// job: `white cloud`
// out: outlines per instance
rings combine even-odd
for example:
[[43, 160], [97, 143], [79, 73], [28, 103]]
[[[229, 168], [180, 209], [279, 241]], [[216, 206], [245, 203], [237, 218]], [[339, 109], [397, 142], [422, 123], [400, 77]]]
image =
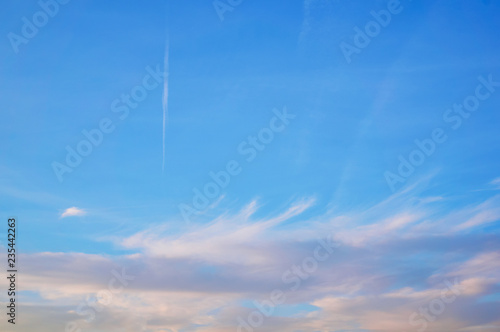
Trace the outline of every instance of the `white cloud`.
[[194, 258], [213, 263], [225, 263], [229, 262], [242, 263], [242, 256], [245, 264], [261, 264], [266, 262], [271, 263], [277, 254], [272, 248], [277, 240], [275, 236], [265, 236], [272, 233], [272, 228], [302, 213], [314, 204], [314, 199], [306, 199], [295, 203], [289, 209], [275, 217], [251, 220], [257, 210], [257, 204], [254, 200], [235, 215], [221, 215], [212, 222], [194, 229], [187, 233], [179, 236], [172, 236], [168, 234], [164, 234], [157, 228], [147, 230], [133, 235], [122, 240], [119, 244], [126, 248], [131, 249], [137, 248], [141, 249], [149, 255], [160, 257], [175, 258]]
[[60, 218], [62, 218], [74, 216], [82, 216], [86, 214], [86, 211], [82, 209], [80, 209], [76, 207], [71, 207], [67, 209], [61, 214]]

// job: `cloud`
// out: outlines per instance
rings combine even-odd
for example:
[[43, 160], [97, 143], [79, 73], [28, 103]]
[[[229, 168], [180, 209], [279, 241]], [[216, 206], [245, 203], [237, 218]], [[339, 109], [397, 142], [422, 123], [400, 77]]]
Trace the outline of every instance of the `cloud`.
[[492, 181], [491, 182], [490, 184], [494, 186], [496, 190], [500, 190], [500, 177], [498, 178], [497, 178]]
[[[162, 233], [160, 229], [156, 228], [138, 233], [122, 240], [119, 244], [128, 249], [139, 248], [149, 255], [171, 258], [192, 258], [214, 263], [224, 263], [228, 262], [250, 264], [261, 264], [265, 262], [271, 262], [276, 255], [276, 251], [273, 248], [276, 237], [268, 235], [273, 233], [272, 228], [302, 213], [314, 204], [314, 199], [306, 199], [295, 203], [288, 209], [277, 216], [258, 220], [252, 222], [251, 220], [257, 210], [257, 201], [252, 201], [235, 215], [223, 215], [216, 218], [213, 222], [199, 227], [187, 233], [176, 236]], [[245, 257], [244, 262], [240, 257]]]
[[[483, 225], [495, 222], [500, 220], [500, 195], [497, 195], [480, 204], [471, 206], [464, 209], [459, 210], [459, 214], [467, 217], [463, 222], [455, 227], [456, 231], [464, 230]], [[457, 215], [457, 220], [462, 218]]]
[[82, 216], [86, 214], [87, 213], [85, 210], [77, 208], [78, 207], [71, 207], [67, 209], [61, 214], [60, 218], [62, 218], [74, 216]]
[[[340, 210], [320, 212], [314, 199], [296, 200], [279, 211], [264, 213], [265, 207], [253, 200], [233, 211], [226, 209], [207, 223], [195, 224], [174, 233], [168, 222], [114, 239], [114, 243], [132, 252], [122, 256], [99, 255], [80, 253], [33, 253], [24, 255], [24, 289], [38, 295], [24, 301], [31, 310], [30, 316], [43, 327], [45, 320], [81, 321], [81, 328], [91, 331], [118, 329], [125, 331], [177, 332], [188, 330], [200, 332], [221, 332], [237, 330], [239, 316], [244, 319], [258, 309], [253, 302], [267, 303], [273, 290], [282, 290], [286, 296], [286, 302], [276, 309], [276, 314], [266, 317], [259, 331], [403, 331], [412, 330], [408, 317], [440, 296], [448, 281], [458, 280], [462, 292], [453, 303], [447, 304], [445, 313], [429, 324], [429, 331], [471, 331], [478, 327], [490, 327], [491, 332], [500, 327], [497, 315], [500, 305], [491, 295], [500, 294], [500, 234], [480, 232], [485, 226], [492, 227], [491, 217], [484, 219], [481, 214], [498, 206], [498, 196], [485, 197], [482, 193], [476, 202], [449, 209], [450, 200], [445, 197], [437, 201], [411, 186], [381, 202], [347, 211]], [[112, 302], [104, 308], [96, 308], [96, 319], [86, 323], [80, 305], [114, 284], [115, 271], [122, 271], [135, 278], [114, 294]], [[341, 244], [326, 261], [317, 261], [317, 268], [306, 276], [293, 272], [315, 253], [319, 240], [327, 235], [333, 235]], [[291, 310], [303, 306], [316, 307], [313, 311]], [[47, 308], [57, 308], [47, 316]]]

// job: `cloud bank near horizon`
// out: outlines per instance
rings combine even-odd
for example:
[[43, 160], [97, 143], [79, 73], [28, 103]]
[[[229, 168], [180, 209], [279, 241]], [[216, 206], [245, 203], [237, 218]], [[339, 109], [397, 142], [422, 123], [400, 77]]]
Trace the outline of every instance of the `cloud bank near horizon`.
[[[500, 195], [492, 195], [450, 212], [445, 208], [450, 202], [446, 197], [425, 197], [413, 186], [363, 210], [342, 212], [331, 210], [322, 213], [310, 212], [317, 202], [308, 197], [294, 202], [278, 214], [261, 216], [257, 200], [250, 202], [234, 212], [221, 214], [208, 223], [196, 225], [178, 234], [169, 233], [167, 224], [160, 224], [115, 240], [113, 244], [135, 252], [128, 255], [117, 256], [46, 252], [23, 255], [26, 268], [23, 278], [27, 314], [35, 321], [67, 321], [91, 331], [121, 328], [125, 331], [236, 331], [238, 327], [255, 322], [260, 306], [265, 309], [273, 291], [279, 290], [283, 295], [283, 303], [275, 306], [268, 318], [263, 310], [259, 331], [411, 331], [426, 326], [426, 330], [493, 331], [500, 327], [500, 322], [496, 314], [500, 308], [500, 234], [483, 230], [495, 225], [500, 218]], [[452, 299], [440, 313], [438, 303], [443, 293], [445, 299]], [[47, 331], [54, 327], [47, 322]], [[317, 255], [325, 260], [314, 259]]]

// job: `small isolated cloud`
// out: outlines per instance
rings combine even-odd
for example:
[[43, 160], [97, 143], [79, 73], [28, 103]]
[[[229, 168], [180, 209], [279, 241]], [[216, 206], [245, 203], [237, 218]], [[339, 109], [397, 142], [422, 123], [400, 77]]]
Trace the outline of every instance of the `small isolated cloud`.
[[63, 218], [73, 216], [82, 216], [86, 214], [86, 211], [82, 209], [80, 209], [76, 207], [71, 207], [67, 209], [61, 214], [61, 218]]

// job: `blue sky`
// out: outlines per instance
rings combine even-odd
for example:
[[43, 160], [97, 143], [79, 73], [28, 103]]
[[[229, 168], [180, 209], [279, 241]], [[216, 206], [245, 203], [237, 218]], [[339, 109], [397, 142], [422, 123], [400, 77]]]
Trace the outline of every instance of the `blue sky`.
[[[286, 290], [287, 300], [259, 325], [260, 331], [400, 331], [424, 329], [431, 331], [497, 331], [500, 327], [498, 318], [500, 281], [499, 244], [500, 137], [498, 133], [500, 97], [499, 49], [500, 5], [494, 1], [370, 1], [313, 0], [280, 2], [221, 0], [216, 10], [213, 1], [103, 3], [99, 1], [60, 1], [33, 36], [24, 35], [45, 4], [55, 1], [7, 2], [1, 14], [0, 41], [1, 170], [0, 203], [3, 218], [18, 217], [23, 284], [21, 299], [25, 316], [20, 315], [17, 331], [63, 331], [71, 321], [86, 331], [235, 331], [257, 308], [253, 302], [266, 300], [274, 289]], [[294, 292], [282, 278], [289, 268], [311, 256], [321, 239], [329, 236], [340, 245]], [[412, 326], [410, 316], [439, 297], [441, 289], [458, 278], [462, 293], [433, 321], [417, 316]], [[109, 304], [89, 306], [86, 299], [94, 298], [123, 267], [135, 277]], [[67, 165], [67, 147], [77, 151], [79, 145], [93, 149], [75, 168]], [[370, 32], [366, 26], [389, 13], [390, 20]], [[96, 145], [81, 132], [99, 129]], [[210, 172], [221, 174], [227, 185], [218, 185]], [[408, 177], [400, 173], [401, 163], [411, 163]], [[426, 155], [414, 140], [430, 144]], [[72, 168], [59, 176], [54, 165]], [[360, 29], [369, 43], [359, 46]], [[140, 97], [127, 103], [127, 96], [138, 92]], [[358, 51], [346, 55], [346, 43]], [[206, 186], [218, 192], [206, 198]], [[453, 106], [466, 103], [460, 114]], [[5, 248], [6, 229], [0, 230]]]

